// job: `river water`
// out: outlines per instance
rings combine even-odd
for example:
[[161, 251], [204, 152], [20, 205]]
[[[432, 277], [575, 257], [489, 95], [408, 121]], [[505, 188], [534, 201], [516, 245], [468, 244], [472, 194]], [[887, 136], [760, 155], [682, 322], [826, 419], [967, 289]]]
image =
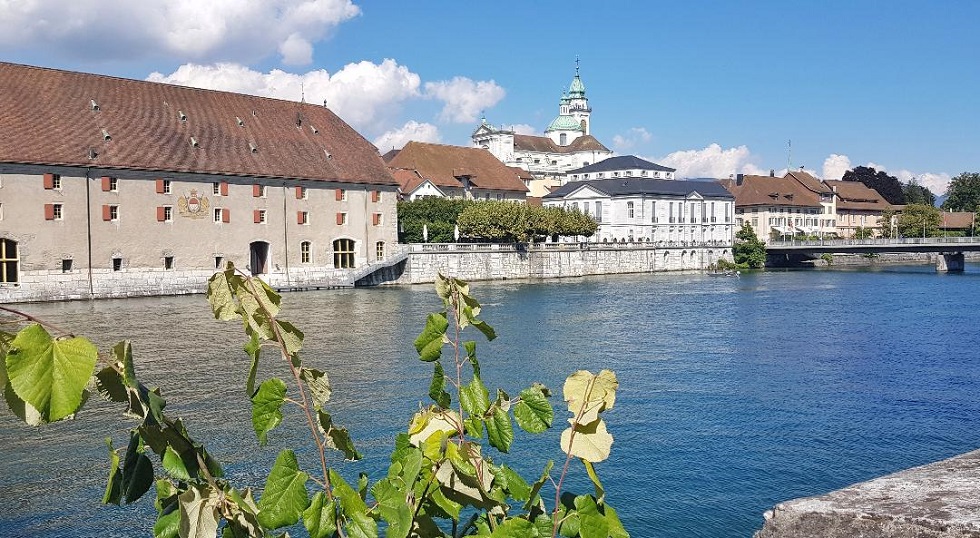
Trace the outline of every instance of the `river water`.
[[[611, 459], [596, 466], [613, 505], [634, 537], [748, 536], [762, 525], [762, 512], [781, 500], [820, 493], [980, 447], [980, 333], [977, 328], [980, 299], [980, 267], [968, 263], [966, 274], [944, 276], [925, 266], [862, 270], [824, 270], [756, 273], [734, 278], [665, 274], [589, 278], [542, 282], [475, 283], [471, 288], [500, 337], [477, 345], [486, 384], [515, 394], [533, 380], [555, 388], [554, 406], [560, 412], [560, 388], [566, 375], [578, 369], [613, 369], [621, 382], [618, 400], [605, 419], [615, 439]], [[125, 337], [133, 341], [138, 373], [148, 385], [162, 387], [170, 414], [183, 417], [192, 434], [210, 448], [235, 484], [262, 486], [266, 470], [283, 446], [306, 446], [301, 417], [289, 412], [267, 447], [258, 448], [250, 423], [250, 411], [242, 388], [247, 366], [240, 325], [213, 321], [203, 296], [33, 305], [26, 307], [41, 318], [92, 338], [104, 348]], [[429, 286], [296, 293], [284, 296], [285, 317], [307, 332], [305, 362], [328, 371], [334, 391], [329, 409], [337, 422], [348, 427], [366, 459], [339, 465], [344, 475], [383, 476], [394, 437], [426, 396], [431, 366], [419, 362], [411, 343], [438, 302]], [[121, 508], [100, 506], [107, 461], [104, 437], [124, 447], [129, 423], [112, 407], [94, 398], [77, 420], [36, 429], [17, 424], [5, 408], [0, 414], [0, 536], [151, 536], [151, 498]], [[492, 455], [536, 477], [547, 459], [562, 460], [558, 440], [564, 415], [559, 414], [554, 429], [537, 437], [519, 432], [511, 455]], [[575, 467], [569, 487], [578, 492], [591, 491], [582, 469]], [[301, 466], [316, 472], [311, 449], [300, 449]], [[269, 358], [264, 373], [280, 366]]]

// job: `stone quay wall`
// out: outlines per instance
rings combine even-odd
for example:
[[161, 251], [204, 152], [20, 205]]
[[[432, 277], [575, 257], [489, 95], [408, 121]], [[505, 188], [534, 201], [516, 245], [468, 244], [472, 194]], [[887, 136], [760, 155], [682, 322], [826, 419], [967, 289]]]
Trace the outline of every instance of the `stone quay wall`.
[[584, 243], [578, 244], [550, 243], [534, 245], [492, 244], [411, 244], [409, 255], [399, 271], [389, 271], [381, 283], [400, 284], [416, 284], [433, 282], [437, 272], [466, 280], [542, 279], [603, 275], [673, 271], [703, 270], [720, 259], [732, 261], [731, 246], [725, 244], [668, 247], [641, 242], [637, 243]]
[[980, 449], [949, 459], [899, 472], [847, 487], [821, 496], [798, 499], [781, 503], [765, 513], [763, 528], [755, 534], [755, 538], [951, 538], [980, 537]]

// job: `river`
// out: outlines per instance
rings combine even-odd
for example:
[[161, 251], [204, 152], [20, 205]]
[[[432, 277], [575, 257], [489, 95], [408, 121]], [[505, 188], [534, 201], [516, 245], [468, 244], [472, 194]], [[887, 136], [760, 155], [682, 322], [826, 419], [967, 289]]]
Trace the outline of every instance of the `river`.
[[[779, 501], [828, 491], [897, 470], [945, 458], [980, 447], [980, 315], [980, 267], [969, 263], [965, 274], [936, 274], [931, 266], [898, 266], [875, 270], [819, 270], [753, 273], [735, 279], [693, 274], [657, 274], [527, 282], [474, 282], [472, 292], [485, 305], [483, 318], [497, 329], [497, 341], [477, 345], [487, 386], [515, 393], [534, 380], [554, 388], [553, 404], [559, 412], [563, 377], [577, 369], [613, 369], [621, 382], [616, 406], [605, 418], [615, 439], [611, 459], [596, 466], [613, 505], [634, 537], [748, 536], [762, 525], [762, 512]], [[191, 433], [208, 446], [236, 485], [263, 485], [263, 472], [283, 446], [306, 446], [301, 417], [291, 412], [265, 448], [257, 447], [242, 386], [247, 368], [240, 325], [214, 321], [202, 296], [28, 305], [23, 307], [51, 322], [92, 338], [104, 348], [125, 337], [133, 341], [138, 374], [150, 386], [160, 386], [169, 402], [167, 413], [183, 417]], [[334, 391], [329, 410], [351, 433], [366, 460], [339, 465], [349, 479], [364, 471], [376, 479], [384, 474], [393, 439], [426, 396], [431, 367], [418, 361], [411, 343], [438, 302], [430, 286], [295, 293], [284, 295], [284, 315], [307, 333], [305, 361], [328, 371]], [[95, 397], [76, 420], [36, 429], [18, 424], [5, 408], [0, 414], [0, 536], [151, 536], [152, 499], [121, 508], [100, 506], [108, 462], [103, 438], [113, 436], [116, 446], [125, 446], [128, 421]], [[535, 438], [519, 431], [512, 455], [492, 454], [497, 462], [513, 462], [534, 477], [547, 459], [562, 460], [558, 440], [564, 415], [558, 414], [556, 428]], [[575, 468], [570, 487], [579, 492], [591, 491], [581, 468]], [[315, 470], [310, 449], [301, 450], [301, 464]]]

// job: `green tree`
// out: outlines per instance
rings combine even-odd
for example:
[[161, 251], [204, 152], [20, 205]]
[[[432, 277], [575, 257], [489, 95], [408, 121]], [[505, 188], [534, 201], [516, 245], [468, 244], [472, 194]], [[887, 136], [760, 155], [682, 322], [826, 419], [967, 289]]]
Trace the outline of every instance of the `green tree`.
[[598, 224], [590, 217], [578, 211], [554, 207], [547, 208], [509, 202], [481, 201], [468, 206], [459, 216], [458, 223], [461, 235], [468, 239], [482, 241], [527, 242], [534, 241], [545, 237], [566, 236], [592, 236], [598, 228]]
[[882, 238], [894, 238], [898, 231], [892, 226], [892, 222], [896, 217], [897, 213], [893, 208], [889, 207], [882, 211], [882, 214], [879, 220], [879, 232]]
[[941, 218], [939, 209], [933, 206], [918, 204], [913, 204], [905, 206], [898, 218], [897, 224], [898, 232], [904, 237], [934, 237], [940, 235], [940, 228]]
[[733, 246], [733, 258], [735, 263], [741, 267], [750, 268], [760, 268], [764, 267], [766, 259], [766, 249], [765, 245], [757, 236], [751, 224], [744, 222], [735, 236], [735, 242]]
[[964, 172], [952, 179], [946, 191], [946, 198], [941, 207], [947, 211], [959, 211], [976, 212], [980, 207], [980, 173], [970, 173]]
[[857, 181], [875, 190], [891, 205], [903, 205], [905, 202], [905, 195], [901, 184], [896, 177], [889, 175], [882, 171], [878, 171], [873, 168], [863, 166], [859, 166], [846, 172], [843, 176], [843, 181]]
[[446, 243], [455, 241], [455, 228], [459, 214], [467, 207], [477, 202], [471, 200], [453, 199], [437, 197], [430, 197], [409, 201], [400, 201], [397, 205], [398, 219], [400, 231], [399, 241], [406, 243], [419, 243], [424, 241], [423, 226], [428, 231], [428, 242]]
[[910, 182], [902, 187], [905, 200], [905, 204], [910, 204], [935, 205], [936, 198], [934, 193], [926, 187], [921, 185], [913, 178]]
[[874, 237], [874, 228], [868, 227], [855, 227], [853, 238], [856, 239], [869, 239]]

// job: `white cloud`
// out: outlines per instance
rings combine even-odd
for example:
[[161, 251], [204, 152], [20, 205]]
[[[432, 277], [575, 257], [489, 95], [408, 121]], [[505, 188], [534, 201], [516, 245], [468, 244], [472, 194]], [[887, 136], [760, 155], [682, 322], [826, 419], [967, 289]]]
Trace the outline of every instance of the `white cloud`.
[[42, 42], [49, 52], [69, 56], [132, 61], [157, 56], [206, 63], [220, 61], [253, 62], [279, 52], [287, 63], [310, 63], [301, 43], [309, 45], [324, 39], [336, 26], [360, 14], [360, 9], [349, 0], [215, 0], [204, 2], [193, 0], [47, 0], [43, 1], [0, 1], [0, 45], [25, 48]]
[[[888, 174], [895, 177], [900, 181], [907, 184], [914, 180], [920, 185], [924, 186], [937, 195], [941, 195], [945, 194], [951, 180], [950, 174], [943, 172], [914, 172], [906, 169], [890, 170], [887, 166], [872, 162], [868, 162], [865, 166]], [[845, 160], [848, 163], [847, 170], [853, 169], [847, 156], [841, 155], [831, 155], [828, 160], [835, 157]], [[825, 175], [827, 169], [825, 160]]]
[[626, 134], [622, 135], [618, 134], [613, 137], [612, 142], [615, 147], [620, 151], [624, 151], [634, 148], [637, 144], [649, 142], [652, 138], [652, 136], [645, 128], [639, 127], [629, 128]]
[[313, 51], [313, 45], [306, 39], [297, 34], [291, 34], [279, 47], [279, 53], [281, 54], [283, 63], [289, 65], [306, 65], [312, 63]]
[[526, 135], [538, 135], [542, 133], [539, 130], [532, 126], [528, 124], [517, 124], [512, 126], [512, 130], [517, 134]]
[[822, 176], [823, 179], [831, 179], [838, 180], [842, 178], [845, 172], [852, 169], [851, 162], [847, 155], [832, 154], [826, 158], [823, 165]]
[[347, 65], [332, 75], [324, 70], [314, 70], [300, 75], [278, 70], [263, 73], [238, 64], [224, 63], [209, 65], [185, 64], [170, 74], [153, 73], [148, 77], [150, 81], [229, 91], [298, 101], [304, 95], [307, 102], [320, 103], [326, 100], [329, 108], [360, 131], [380, 132], [388, 127], [404, 101], [419, 97], [420, 77], [389, 58], [378, 64], [364, 61]]
[[714, 143], [702, 149], [677, 151], [655, 161], [663, 165], [677, 169], [676, 178], [695, 177], [726, 178], [735, 173], [754, 174], [760, 174], [764, 172], [753, 163], [755, 159], [746, 145], [725, 149]]
[[482, 111], [497, 104], [506, 95], [506, 91], [492, 80], [488, 81], [474, 81], [466, 77], [458, 76], [449, 81], [429, 82], [425, 84], [425, 95], [443, 101], [445, 104], [439, 116], [440, 121], [459, 123], [467, 123], [474, 122]]
[[374, 140], [374, 144], [382, 154], [392, 149], [401, 149], [408, 141], [427, 142], [431, 142], [436, 143], [442, 141], [437, 126], [427, 123], [420, 123], [413, 120], [406, 123], [400, 128], [387, 131]]

